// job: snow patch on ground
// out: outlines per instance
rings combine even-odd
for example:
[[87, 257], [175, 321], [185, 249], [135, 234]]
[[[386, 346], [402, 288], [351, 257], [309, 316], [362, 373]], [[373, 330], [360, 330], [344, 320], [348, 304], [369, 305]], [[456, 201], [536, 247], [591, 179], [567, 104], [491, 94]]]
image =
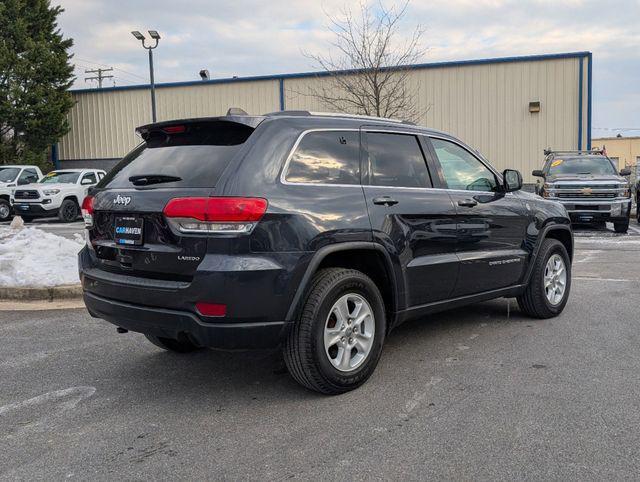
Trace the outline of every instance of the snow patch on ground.
[[20, 229], [12, 229], [8, 227], [0, 227], [0, 287], [47, 287], [79, 283], [77, 263], [77, 255], [84, 244], [82, 236], [78, 235], [72, 240], [32, 227]]

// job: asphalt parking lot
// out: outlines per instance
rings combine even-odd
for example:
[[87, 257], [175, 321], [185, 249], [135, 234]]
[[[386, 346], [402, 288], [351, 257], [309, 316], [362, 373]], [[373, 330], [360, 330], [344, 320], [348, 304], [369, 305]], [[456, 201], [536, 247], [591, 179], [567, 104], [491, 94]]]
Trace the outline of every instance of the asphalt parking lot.
[[84, 310], [0, 312], [0, 478], [5, 479], [353, 479], [497, 479], [580, 480], [635, 479], [640, 471], [640, 364], [637, 321], [639, 233], [622, 236], [603, 230], [577, 230], [572, 292], [565, 312], [556, 319], [541, 321], [522, 317], [514, 301], [498, 300], [448, 312], [403, 325], [389, 337], [377, 372], [363, 388], [339, 397], [324, 397], [301, 388], [287, 375], [277, 354], [201, 352], [184, 356], [163, 352], [137, 334], [118, 335], [112, 325], [90, 318]]

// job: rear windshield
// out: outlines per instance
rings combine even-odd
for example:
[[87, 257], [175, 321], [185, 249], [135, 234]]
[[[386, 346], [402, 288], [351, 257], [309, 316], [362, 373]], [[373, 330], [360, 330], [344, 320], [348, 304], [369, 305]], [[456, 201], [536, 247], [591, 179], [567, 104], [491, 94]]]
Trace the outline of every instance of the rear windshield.
[[254, 129], [246, 125], [220, 121], [214, 122], [187, 123], [182, 126], [176, 125], [171, 134], [161, 130], [154, 130], [143, 134], [144, 142], [124, 157], [99, 183], [98, 187], [125, 188], [136, 186], [131, 179], [147, 176], [154, 179], [148, 186], [193, 188], [204, 187], [214, 187], [223, 171]]
[[557, 158], [553, 159], [549, 166], [549, 175], [565, 174], [588, 175], [616, 175], [616, 170], [611, 162], [606, 156], [583, 156], [579, 157]]

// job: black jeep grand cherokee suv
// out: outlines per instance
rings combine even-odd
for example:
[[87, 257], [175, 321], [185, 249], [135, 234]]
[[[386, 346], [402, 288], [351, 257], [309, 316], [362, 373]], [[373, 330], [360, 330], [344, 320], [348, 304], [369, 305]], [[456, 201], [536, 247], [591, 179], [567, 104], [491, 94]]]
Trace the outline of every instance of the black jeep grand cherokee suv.
[[573, 241], [568, 214], [560, 204], [518, 191], [523, 181], [516, 171], [497, 172], [476, 152], [450, 135], [390, 120], [296, 112], [286, 112], [261, 116], [235, 115], [157, 123], [138, 128], [144, 142], [131, 152], [96, 186], [82, 204], [89, 241], [79, 255], [80, 273], [88, 312], [125, 330], [143, 332], [154, 345], [181, 353], [203, 347], [237, 349], [281, 347], [291, 375], [307, 388], [330, 394], [345, 392], [364, 383], [376, 368], [387, 333], [401, 322], [440, 310], [499, 297], [517, 297], [521, 309], [532, 317], [545, 318], [558, 315], [566, 304], [570, 288]]

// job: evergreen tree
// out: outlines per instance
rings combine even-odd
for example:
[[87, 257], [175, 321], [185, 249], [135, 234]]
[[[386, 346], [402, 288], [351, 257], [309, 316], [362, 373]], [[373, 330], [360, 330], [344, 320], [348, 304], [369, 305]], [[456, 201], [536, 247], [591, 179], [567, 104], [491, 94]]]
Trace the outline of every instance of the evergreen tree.
[[64, 39], [57, 24], [57, 17], [63, 10], [60, 6], [52, 7], [49, 0], [0, 0], [0, 163], [28, 163], [45, 164], [47, 149], [69, 131], [66, 115], [74, 103], [68, 90], [73, 80], [73, 66], [69, 63], [71, 56], [68, 51], [73, 44], [72, 39]]

